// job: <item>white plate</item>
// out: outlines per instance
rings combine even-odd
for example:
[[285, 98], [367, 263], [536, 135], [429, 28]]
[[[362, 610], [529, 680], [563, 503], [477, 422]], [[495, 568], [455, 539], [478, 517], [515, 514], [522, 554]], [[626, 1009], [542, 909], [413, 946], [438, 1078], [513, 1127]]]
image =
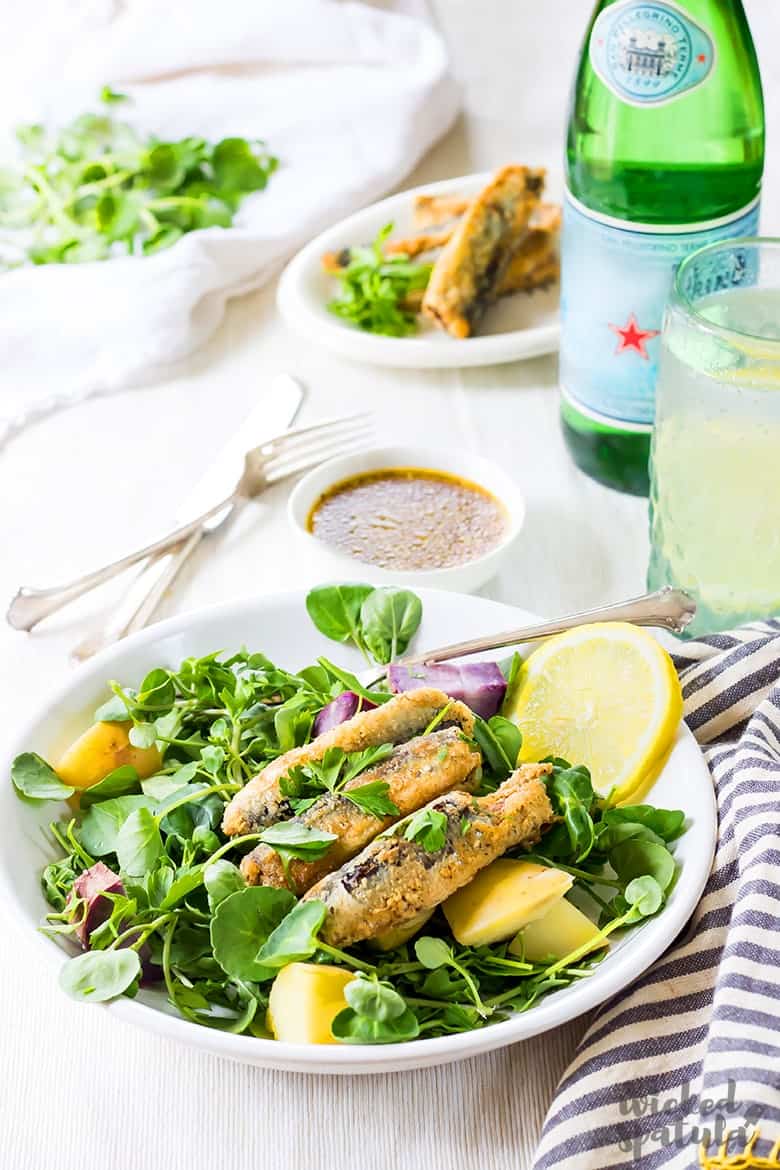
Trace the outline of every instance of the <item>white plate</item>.
[[[408, 234], [415, 230], [412, 221], [413, 197], [419, 193], [472, 195], [485, 186], [491, 176], [488, 172], [439, 182], [394, 195], [359, 211], [315, 238], [294, 257], [281, 276], [277, 297], [279, 309], [290, 326], [299, 334], [351, 359], [387, 366], [410, 368], [455, 368], [503, 363], [555, 352], [560, 342], [559, 291], [557, 284], [547, 289], [507, 296], [489, 310], [477, 336], [459, 341], [422, 318], [419, 334], [397, 339], [364, 332], [326, 310], [327, 303], [335, 295], [337, 284], [321, 267], [322, 254], [349, 246], [371, 242], [385, 223], [394, 222], [394, 235]], [[560, 199], [559, 185], [547, 178], [549, 198]]]
[[[104, 1009], [122, 1019], [206, 1051], [251, 1064], [301, 1072], [346, 1073], [384, 1072], [440, 1064], [472, 1056], [552, 1029], [601, 1003], [636, 979], [673, 941], [697, 905], [711, 866], [716, 834], [716, 816], [711, 778], [692, 734], [683, 726], [668, 763], [652, 789], [652, 801], [661, 806], [682, 808], [692, 823], [674, 849], [683, 871], [663, 912], [613, 948], [591, 976], [552, 995], [524, 1013], [474, 1032], [383, 1046], [304, 1046], [223, 1033], [190, 1023], [174, 1014], [160, 991], [143, 990], [136, 999], [121, 998]], [[220, 606], [165, 621], [110, 648], [79, 668], [65, 687], [51, 697], [34, 720], [21, 731], [4, 758], [0, 791], [0, 897], [15, 909], [39, 941], [42, 957], [50, 964], [53, 995], [64, 950], [59, 945], [36, 931], [47, 908], [39, 886], [39, 872], [53, 858], [43, 831], [57, 811], [50, 802], [36, 807], [18, 799], [8, 779], [12, 757], [27, 749], [53, 759], [82, 728], [107, 693], [104, 683], [112, 677], [134, 685], [155, 665], [175, 666], [186, 656], [242, 647], [261, 650], [284, 666], [300, 668], [324, 653], [353, 669], [361, 669], [359, 655], [324, 639], [306, 619], [303, 592], [274, 595]], [[416, 646], [430, 646], [505, 629], [533, 619], [529, 614], [485, 599], [423, 589], [424, 619]]]

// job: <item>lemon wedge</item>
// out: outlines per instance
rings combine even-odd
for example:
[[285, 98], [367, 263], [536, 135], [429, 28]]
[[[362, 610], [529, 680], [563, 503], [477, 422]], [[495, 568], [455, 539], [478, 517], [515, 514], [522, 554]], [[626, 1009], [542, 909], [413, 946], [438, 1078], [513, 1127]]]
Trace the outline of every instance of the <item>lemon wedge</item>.
[[629, 623], [601, 623], [582, 626], [549, 639], [527, 659], [522, 669], [511, 708], [504, 714], [519, 725], [524, 737], [519, 761], [536, 761], [552, 754], [589, 767], [595, 790], [619, 803], [645, 788], [672, 745], [682, 714], [682, 696], [679, 681], [670, 656], [651, 635]]

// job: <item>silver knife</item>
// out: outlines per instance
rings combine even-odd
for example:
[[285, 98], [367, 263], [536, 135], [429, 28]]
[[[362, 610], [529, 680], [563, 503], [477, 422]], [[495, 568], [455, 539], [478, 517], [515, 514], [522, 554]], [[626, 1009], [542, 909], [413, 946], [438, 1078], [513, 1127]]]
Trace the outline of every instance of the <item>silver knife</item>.
[[[289, 374], [281, 374], [274, 379], [260, 403], [250, 411], [237, 430], [230, 437], [199, 481], [182, 502], [173, 519], [177, 526], [206, 511], [214, 502], [229, 495], [239, 475], [246, 451], [280, 435], [292, 425], [304, 397], [303, 386]], [[100, 628], [85, 637], [73, 650], [72, 657], [80, 661], [86, 660], [99, 650], [148, 624], [164, 596], [204, 536], [220, 527], [237, 510], [235, 504], [218, 513], [172, 550], [144, 562], [117, 607]]]

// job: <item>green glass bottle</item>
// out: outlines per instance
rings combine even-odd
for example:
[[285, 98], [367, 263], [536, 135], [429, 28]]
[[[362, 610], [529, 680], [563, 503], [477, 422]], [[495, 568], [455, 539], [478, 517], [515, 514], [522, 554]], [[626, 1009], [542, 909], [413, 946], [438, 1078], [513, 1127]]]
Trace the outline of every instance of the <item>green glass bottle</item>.
[[576, 463], [589, 475], [619, 490], [646, 495], [653, 396], [663, 310], [677, 264], [693, 249], [725, 237], [757, 235], [759, 198], [764, 158], [764, 120], [761, 82], [754, 47], [741, 0], [600, 0], [588, 28], [572, 94], [566, 149], [567, 186], [562, 251], [561, 419], [566, 442]]

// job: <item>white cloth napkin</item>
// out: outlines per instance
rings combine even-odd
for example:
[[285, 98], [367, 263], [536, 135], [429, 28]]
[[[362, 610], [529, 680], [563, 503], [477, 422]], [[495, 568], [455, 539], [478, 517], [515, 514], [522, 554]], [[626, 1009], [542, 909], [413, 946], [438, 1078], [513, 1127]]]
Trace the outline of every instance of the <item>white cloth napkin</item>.
[[[71, 5], [49, 27], [49, 55], [24, 82], [24, 101], [3, 103], [14, 119], [47, 117], [59, 122], [98, 106], [97, 95], [105, 82], [129, 94], [134, 102], [117, 108], [117, 115], [159, 136], [201, 135], [213, 139], [229, 135], [264, 138], [281, 163], [266, 189], [245, 199], [231, 229], [212, 228], [187, 235], [168, 250], [147, 258], [115, 258], [107, 262], [18, 269], [0, 276], [0, 443], [34, 417], [75, 400], [149, 380], [204, 342], [221, 321], [227, 299], [262, 284], [289, 254], [328, 224], [376, 198], [403, 178], [451, 123], [457, 111], [456, 88], [448, 76], [445, 45], [413, 2], [379, 7], [330, 0], [198, 0], [162, 5], [156, 0], [135, 0], [121, 9], [110, 3]], [[29, 38], [29, 53], [40, 53], [41, 39]]]

